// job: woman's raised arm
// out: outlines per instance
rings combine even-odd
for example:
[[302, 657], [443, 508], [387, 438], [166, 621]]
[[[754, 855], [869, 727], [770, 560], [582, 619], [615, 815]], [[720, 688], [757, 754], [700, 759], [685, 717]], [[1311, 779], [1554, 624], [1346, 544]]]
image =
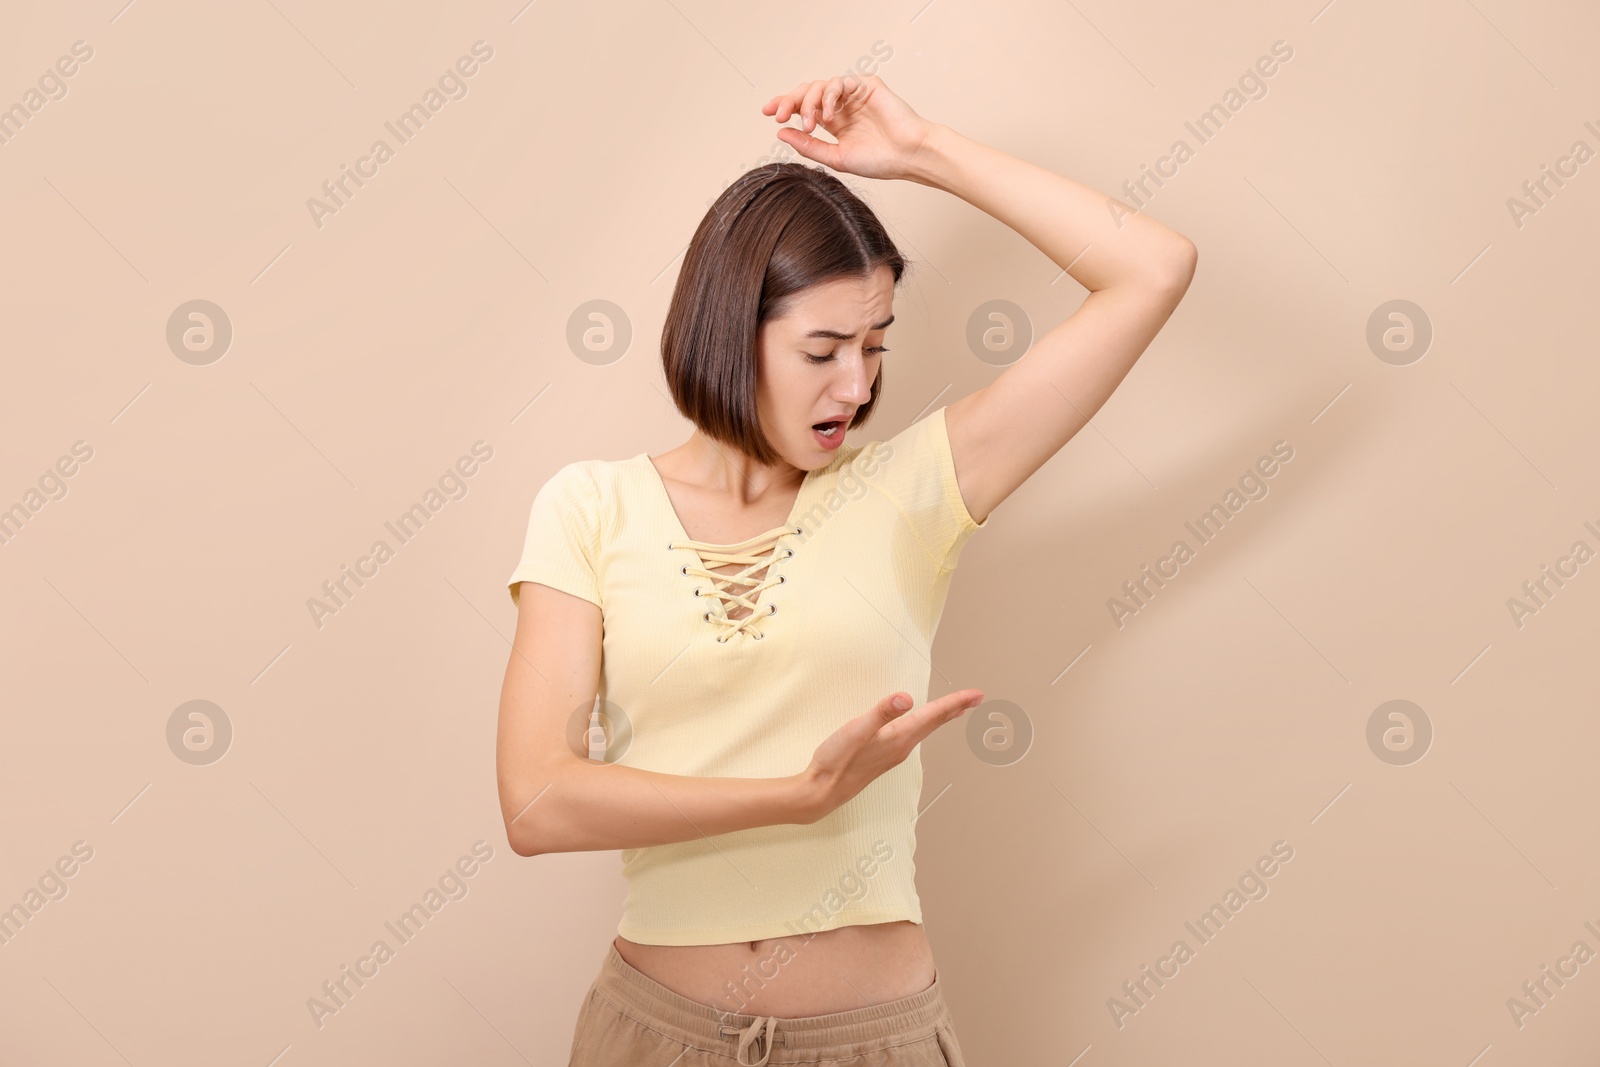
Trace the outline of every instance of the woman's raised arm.
[[816, 81], [773, 99], [762, 110], [782, 122], [799, 113], [808, 130], [819, 122], [838, 141], [834, 144], [789, 127], [777, 135], [806, 157], [830, 167], [865, 176], [908, 180], [952, 193], [1017, 231], [1089, 291], [1082, 305], [1063, 322], [1033, 342], [1028, 352], [987, 386], [948, 405], [945, 419], [962, 495], [974, 520], [981, 521], [1081, 429], [1107, 400], [1183, 298], [1194, 272], [1198, 252], [1190, 240], [1111, 196], [970, 139], [941, 124], [926, 121], [874, 77]]

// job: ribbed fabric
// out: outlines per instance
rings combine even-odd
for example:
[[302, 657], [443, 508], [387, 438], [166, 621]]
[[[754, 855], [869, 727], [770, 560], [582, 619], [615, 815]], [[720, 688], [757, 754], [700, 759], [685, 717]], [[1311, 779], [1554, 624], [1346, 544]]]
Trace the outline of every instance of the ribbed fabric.
[[[975, 523], [960, 496], [942, 407], [885, 441], [842, 447], [828, 466], [807, 473], [786, 526], [742, 545], [763, 549], [762, 562], [744, 569], [760, 582], [717, 581], [725, 596], [714, 596], [706, 543], [690, 541], [646, 452], [621, 461], [585, 460], [563, 466], [543, 485], [532, 504], [523, 554], [508, 583], [514, 603], [522, 581], [538, 582], [596, 603], [605, 620], [599, 695], [627, 717], [608, 740], [608, 761], [663, 773], [713, 777], [781, 777], [804, 771], [818, 743], [892, 692], [903, 689], [920, 705], [927, 700], [931, 648], [960, 551], [972, 533], [989, 525]], [[621, 851], [628, 891], [618, 933], [632, 942], [668, 945], [720, 944], [922, 917], [914, 881], [915, 819], [922, 781], [920, 746], [905, 760], [816, 824], [761, 827], [676, 843]], [[740, 593], [754, 600], [755, 616], [736, 626], [725, 600]]]

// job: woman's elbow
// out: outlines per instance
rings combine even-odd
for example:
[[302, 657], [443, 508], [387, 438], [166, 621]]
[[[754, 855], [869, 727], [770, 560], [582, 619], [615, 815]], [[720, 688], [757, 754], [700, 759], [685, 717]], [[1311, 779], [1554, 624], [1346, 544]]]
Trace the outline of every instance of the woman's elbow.
[[1173, 237], [1172, 248], [1167, 255], [1164, 268], [1161, 272], [1161, 280], [1166, 288], [1182, 291], [1186, 290], [1194, 275], [1198, 259], [1198, 251], [1196, 245], [1184, 235], [1174, 233]]
[[535, 797], [519, 806], [519, 810], [505, 821], [507, 844], [516, 855], [526, 857], [548, 853], [562, 851], [552, 835], [550, 821], [553, 813], [550, 809], [550, 798]]
[[538, 844], [530, 839], [528, 835], [519, 833], [515, 827], [507, 827], [507, 843], [513, 853], [522, 857], [529, 857], [541, 854]]
[[502, 766], [499, 781], [501, 811], [508, 845], [515, 854], [524, 857], [569, 850], [570, 831], [573, 821], [565, 807], [571, 793], [565, 776], [570, 760], [530, 761], [524, 764]]
[[1163, 304], [1174, 306], [1184, 296], [1194, 276], [1198, 255], [1196, 246], [1187, 237], [1174, 233], [1169, 241], [1169, 245], [1159, 256], [1153, 257], [1150, 265], [1145, 272], [1144, 287], [1153, 295], [1158, 296]]

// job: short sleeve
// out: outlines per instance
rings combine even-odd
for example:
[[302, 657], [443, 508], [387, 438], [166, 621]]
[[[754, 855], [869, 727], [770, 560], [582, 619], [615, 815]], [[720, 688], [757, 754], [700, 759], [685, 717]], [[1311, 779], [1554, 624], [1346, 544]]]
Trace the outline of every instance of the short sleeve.
[[514, 604], [519, 604], [519, 583], [526, 581], [542, 584], [601, 605], [598, 561], [600, 545], [600, 494], [593, 476], [584, 463], [572, 463], [560, 469], [540, 488], [531, 506], [522, 555], [507, 584]]
[[988, 516], [982, 524], [973, 521], [959, 488], [945, 421], [946, 408], [941, 407], [886, 441], [875, 442], [863, 449], [858, 461], [876, 468], [862, 473], [895, 504], [935, 565], [942, 570], [954, 569], [962, 547], [974, 532], [988, 527]]

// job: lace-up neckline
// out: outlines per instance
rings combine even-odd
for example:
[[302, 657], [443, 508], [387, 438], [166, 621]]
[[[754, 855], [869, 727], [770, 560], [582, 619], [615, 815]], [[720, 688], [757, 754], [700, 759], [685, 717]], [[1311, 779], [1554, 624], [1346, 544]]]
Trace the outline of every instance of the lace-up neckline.
[[[682, 566], [681, 574], [710, 580], [713, 584], [709, 590], [696, 586], [693, 595], [714, 601], [712, 608], [704, 614], [705, 620], [723, 627], [725, 632], [716, 639], [724, 644], [738, 633], [747, 632], [757, 641], [766, 636], [755, 623], [777, 613], [777, 605], [766, 603], [767, 611], [757, 611], [756, 599], [764, 590], [783, 583], [787, 576], [773, 574], [770, 568], [774, 562], [794, 556], [793, 548], [787, 548], [780, 552], [780, 538], [798, 533], [797, 527], [779, 527], [734, 545], [721, 546], [693, 540], [675, 541], [668, 544], [669, 549], [686, 548], [695, 551], [703, 565], [699, 567]], [[730, 574], [716, 573], [711, 568], [727, 564], [745, 564], [744, 570]], [[730, 611], [742, 606], [749, 613], [736, 619], [730, 616]], [[765, 570], [765, 576], [757, 579], [755, 572]]]
[[[759, 641], [766, 636], [760, 625], [777, 613], [777, 604], [758, 599], [763, 591], [785, 583], [786, 576], [774, 573], [772, 565], [795, 556], [794, 547], [780, 543], [786, 537], [796, 536], [803, 531], [793, 520], [802, 510], [808, 490], [817, 471], [807, 471], [785, 523], [736, 543], [720, 544], [690, 539], [676, 512], [663, 479], [647, 453], [638, 458], [647, 465], [651, 480], [658, 488], [671, 529], [677, 536], [666, 544], [669, 550], [687, 549], [697, 554], [699, 565], [681, 564], [680, 574], [700, 580], [690, 592], [711, 606], [702, 614], [705, 621], [722, 631], [716, 639], [722, 645], [742, 634]], [[732, 573], [718, 573], [711, 568], [729, 565], [742, 565], [742, 569]], [[730, 613], [742, 609], [746, 614], [730, 618]]]

